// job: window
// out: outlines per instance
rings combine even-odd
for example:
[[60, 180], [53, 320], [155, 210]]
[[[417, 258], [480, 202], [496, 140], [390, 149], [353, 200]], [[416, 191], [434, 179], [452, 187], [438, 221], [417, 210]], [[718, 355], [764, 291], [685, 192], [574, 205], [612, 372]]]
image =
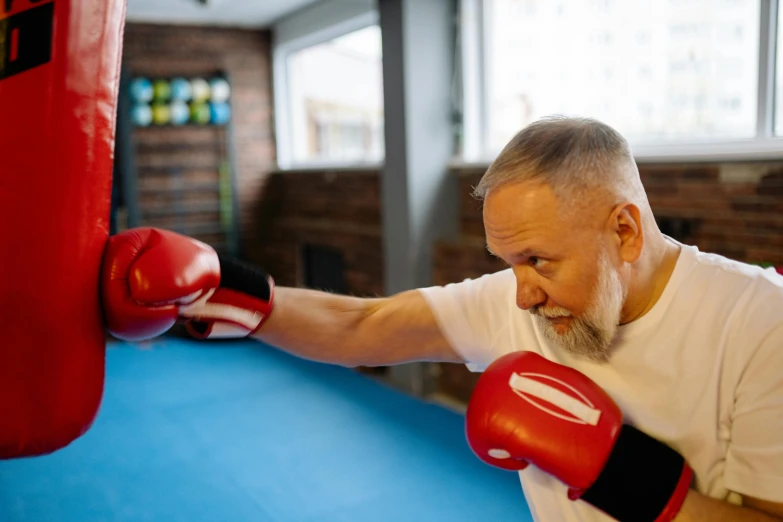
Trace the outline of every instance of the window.
[[372, 25], [286, 53], [284, 60], [287, 86], [287, 97], [283, 116], [287, 118], [287, 135], [282, 137], [284, 142], [280, 150], [281, 162], [289, 166], [336, 164], [376, 163], [383, 159], [383, 101], [380, 27]]
[[[466, 151], [470, 161], [495, 156], [513, 135], [529, 123], [551, 113], [595, 117], [615, 127], [628, 138], [633, 148], [663, 156], [676, 149], [682, 157], [726, 153], [728, 149], [753, 154], [783, 149], [774, 136], [783, 134], [783, 106], [773, 110], [772, 90], [774, 60], [765, 60], [775, 35], [775, 25], [767, 23], [778, 3], [762, 0], [571, 0], [463, 0], [463, 60], [474, 60], [473, 69], [484, 73], [481, 82], [465, 75], [465, 93], [475, 101], [466, 100]], [[481, 52], [470, 52], [467, 46], [479, 46]], [[783, 80], [775, 90], [783, 96]], [[471, 109], [482, 114], [469, 115]]]

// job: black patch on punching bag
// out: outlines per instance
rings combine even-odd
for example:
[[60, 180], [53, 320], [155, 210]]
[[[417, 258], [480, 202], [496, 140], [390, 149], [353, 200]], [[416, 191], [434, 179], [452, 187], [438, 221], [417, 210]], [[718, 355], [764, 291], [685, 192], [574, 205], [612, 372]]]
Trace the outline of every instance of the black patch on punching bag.
[[26, 71], [49, 62], [52, 55], [52, 40], [54, 9], [55, 2], [51, 2], [13, 15], [0, 21], [0, 80]]

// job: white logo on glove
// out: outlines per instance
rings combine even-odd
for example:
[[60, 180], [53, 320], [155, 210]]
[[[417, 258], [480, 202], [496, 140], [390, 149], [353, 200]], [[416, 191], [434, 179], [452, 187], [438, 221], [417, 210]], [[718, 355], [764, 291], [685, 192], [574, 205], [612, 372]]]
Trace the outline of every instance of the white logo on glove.
[[[548, 375], [535, 373], [512, 373], [509, 381], [509, 385], [517, 396], [523, 399], [533, 406], [549, 414], [567, 421], [582, 424], [596, 426], [601, 416], [601, 411], [595, 408], [590, 400], [572, 386]], [[550, 380], [570, 390], [582, 400], [582, 402], [558, 389], [543, 382], [540, 380]], [[532, 400], [530, 396], [554, 405], [570, 414], [570, 416], [562, 414], [549, 408], [537, 401]]]

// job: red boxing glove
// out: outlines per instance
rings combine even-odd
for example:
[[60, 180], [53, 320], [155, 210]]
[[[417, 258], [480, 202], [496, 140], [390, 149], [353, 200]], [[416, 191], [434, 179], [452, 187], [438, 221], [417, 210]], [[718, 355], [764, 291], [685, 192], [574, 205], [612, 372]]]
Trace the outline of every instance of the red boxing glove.
[[190, 333], [201, 338], [221, 336], [245, 336], [257, 331], [271, 311], [273, 286], [271, 278], [262, 271], [228, 258], [222, 258], [208, 245], [180, 234], [156, 228], [135, 228], [111, 237], [104, 254], [101, 278], [103, 304], [108, 330], [116, 337], [127, 340], [141, 340], [155, 337], [167, 331], [180, 319], [186, 320]]
[[628, 425], [623, 425], [621, 411], [608, 394], [583, 374], [571, 368], [549, 361], [535, 353], [522, 351], [506, 355], [493, 362], [478, 380], [467, 409], [466, 431], [469, 444], [478, 457], [489, 464], [508, 470], [522, 470], [530, 463], [558, 478], [569, 487], [569, 499], [585, 501], [621, 522], [669, 522], [678, 514], [689, 488], [692, 472], [683, 457], [669, 447]]

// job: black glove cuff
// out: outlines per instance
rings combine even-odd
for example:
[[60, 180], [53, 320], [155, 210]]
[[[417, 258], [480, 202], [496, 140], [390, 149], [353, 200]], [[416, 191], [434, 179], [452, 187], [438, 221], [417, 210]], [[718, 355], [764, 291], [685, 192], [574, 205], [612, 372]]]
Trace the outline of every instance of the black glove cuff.
[[220, 269], [220, 287], [234, 290], [257, 298], [267, 302], [271, 300], [273, 284], [272, 279], [265, 271], [258, 267], [231, 257], [219, 255]]
[[671, 448], [631, 426], [623, 424], [619, 438], [606, 465], [596, 481], [580, 498], [621, 522], [654, 522], [669, 504], [678, 489], [682, 475], [690, 469], [682, 456]]

